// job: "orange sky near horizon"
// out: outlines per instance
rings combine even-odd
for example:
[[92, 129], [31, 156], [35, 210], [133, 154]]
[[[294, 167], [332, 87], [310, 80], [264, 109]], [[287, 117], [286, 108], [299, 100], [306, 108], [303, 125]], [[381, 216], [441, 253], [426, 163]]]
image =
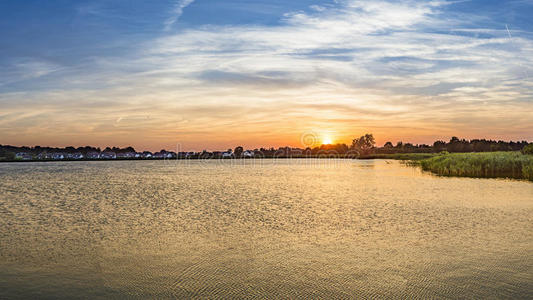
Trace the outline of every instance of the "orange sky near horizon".
[[[351, 130], [332, 129], [322, 130], [318, 128], [286, 131], [284, 129], [274, 128], [256, 133], [252, 130], [235, 128], [232, 127], [226, 131], [219, 131], [184, 134], [176, 133], [173, 139], [172, 133], [158, 132], [154, 135], [150, 134], [144, 134], [135, 130], [128, 131], [120, 130], [116, 133], [110, 132], [103, 135], [92, 134], [82, 135], [61, 135], [50, 133], [43, 133], [33, 136], [15, 136], [11, 139], [3, 139], [0, 144], [19, 146], [40, 146], [63, 147], [71, 146], [78, 147], [88, 145], [103, 148], [110, 146], [124, 147], [132, 146], [139, 151], [143, 150], [156, 151], [163, 149], [171, 151], [181, 151], [224, 150], [238, 146], [242, 146], [246, 149], [267, 148], [273, 147], [275, 148], [287, 146], [298, 148], [305, 148], [309, 146], [318, 146], [329, 141], [334, 144], [343, 143], [350, 145], [352, 140], [366, 133], [372, 133], [376, 139], [376, 143], [379, 147], [390, 140], [394, 145], [399, 141], [417, 144], [431, 144], [437, 140], [447, 141], [453, 136], [469, 139], [482, 138], [498, 140], [533, 141], [533, 138], [529, 138], [518, 135], [514, 136], [505, 134], [485, 135], [481, 132], [477, 133], [463, 134], [453, 130], [444, 131], [443, 134], [434, 134], [435, 131], [412, 128], [407, 129], [401, 128], [396, 131], [391, 128], [355, 128]], [[313, 142], [305, 140], [307, 136], [312, 136]]]
[[[352, 139], [367, 133], [373, 133], [378, 145], [390, 142], [432, 143], [439, 139], [448, 140], [453, 136], [469, 139], [478, 138], [533, 141], [533, 106], [527, 102], [498, 101], [494, 103], [452, 98], [438, 101], [426, 96], [395, 95], [385, 89], [375, 90], [328, 84], [307, 85], [294, 87], [272, 86], [267, 90], [262, 90], [260, 85], [236, 84], [219, 86], [206, 84], [184, 88], [182, 94], [162, 89], [146, 89], [140, 84], [115, 90], [42, 93], [26, 96], [39, 98], [40, 103], [33, 103], [31, 111], [22, 101], [24, 94], [9, 95], [11, 102], [3, 107], [5, 113], [0, 122], [0, 144], [55, 146], [132, 146], [140, 150], [180, 149], [184, 151], [223, 150], [240, 145], [248, 149], [286, 146], [303, 147], [302, 136], [311, 133], [320, 141], [328, 137], [335, 143], [351, 143]], [[76, 104], [67, 101], [73, 98], [78, 99]]]

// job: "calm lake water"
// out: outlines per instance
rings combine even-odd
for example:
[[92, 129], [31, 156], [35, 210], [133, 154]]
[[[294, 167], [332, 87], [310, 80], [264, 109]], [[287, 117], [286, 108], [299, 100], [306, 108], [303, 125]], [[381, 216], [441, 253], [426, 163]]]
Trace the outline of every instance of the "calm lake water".
[[396, 162], [341, 160], [249, 160], [245, 161], [164, 161], [0, 163], [0, 298], [218, 298], [350, 298], [393, 297], [416, 298], [533, 298], [533, 183], [528, 182], [492, 179], [440, 178]]

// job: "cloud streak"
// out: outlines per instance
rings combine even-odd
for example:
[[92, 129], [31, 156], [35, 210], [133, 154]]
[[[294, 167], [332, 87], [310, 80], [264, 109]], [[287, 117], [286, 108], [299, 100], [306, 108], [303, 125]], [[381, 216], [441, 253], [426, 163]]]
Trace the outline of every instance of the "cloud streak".
[[175, 4], [172, 13], [173, 15], [164, 22], [164, 30], [167, 31], [171, 29], [173, 25], [177, 22], [183, 13], [183, 10], [188, 6], [194, 2], [196, 0], [178, 0]]

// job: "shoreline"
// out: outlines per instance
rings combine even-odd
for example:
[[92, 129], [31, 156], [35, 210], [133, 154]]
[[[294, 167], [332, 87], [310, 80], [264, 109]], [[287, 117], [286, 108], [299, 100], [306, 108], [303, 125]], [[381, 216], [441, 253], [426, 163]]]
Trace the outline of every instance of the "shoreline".
[[67, 162], [102, 161], [159, 161], [163, 160], [172, 161], [203, 160], [225, 160], [229, 161], [234, 160], [249, 160], [272, 159], [350, 159], [365, 160], [382, 159], [405, 160], [411, 160], [415, 161], [434, 157], [438, 155], [437, 153], [396, 153], [394, 154], [371, 154], [358, 156], [353, 154], [342, 155], [334, 154], [304, 155], [278, 156], [251, 157], [229, 158], [190, 157], [186, 158], [182, 157], [174, 158], [104, 158], [86, 159], [88, 158], [80, 159], [28, 159], [0, 160], [0, 163], [21, 163], [44, 162]]
[[45, 162], [82, 162], [103, 161], [107, 162], [114, 161], [187, 161], [206, 160], [221, 161], [244, 160], [250, 160], [273, 159], [358, 159], [365, 160], [374, 159], [376, 158], [358, 157], [347, 157], [315, 156], [294, 156], [290, 157], [266, 157], [244, 158], [152, 158], [148, 159], [140, 158], [101, 159], [80, 159], [42, 160], [0, 160], [0, 163], [22, 163]]
[[406, 153], [384, 154], [372, 154], [355, 157], [352, 155], [332, 155], [302, 156], [259, 157], [237, 158], [202, 158], [198, 157], [180, 158], [127, 158], [105, 159], [73, 159], [51, 160], [2, 160], [0, 163], [32, 163], [41, 162], [45, 163], [60, 162], [89, 162], [138, 161], [230, 161], [257, 160], [274, 160], [278, 159], [287, 160], [293, 159], [304, 160], [308, 159], [327, 160], [331, 159], [382, 160], [395, 160], [404, 161], [408, 164], [414, 166], [438, 176], [453, 177], [486, 178], [502, 178], [533, 181], [533, 155], [528, 155], [517, 152], [476, 152], [472, 153]]

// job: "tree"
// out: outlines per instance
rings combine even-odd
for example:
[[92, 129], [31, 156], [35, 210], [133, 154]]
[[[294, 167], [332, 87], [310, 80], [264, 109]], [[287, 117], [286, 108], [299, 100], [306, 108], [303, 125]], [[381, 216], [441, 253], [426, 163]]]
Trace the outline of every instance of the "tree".
[[7, 161], [14, 160], [15, 158], [15, 153], [9, 151], [3, 150], [5, 149], [0, 148], [0, 160], [9, 160]]
[[384, 144], [384, 148], [385, 148], [389, 149], [394, 147], [392, 143], [392, 142], [389, 141]]
[[352, 150], [356, 150], [359, 151], [364, 154], [368, 154], [369, 153], [371, 149], [373, 149], [375, 144], [375, 140], [372, 134], [365, 134], [365, 135], [353, 140], [351, 147]]
[[446, 142], [442, 141], [443, 140], [439, 140], [434, 142], [433, 147], [435, 153], [438, 153], [442, 151], [446, 150]]
[[395, 147], [395, 148], [399, 149], [403, 149], [403, 142], [402, 141], [398, 141]]
[[521, 152], [526, 155], [533, 155], [533, 144], [528, 144], [530, 145], [525, 146], [522, 150]]
[[126, 148], [125, 147], [124, 152], [136, 152], [134, 148], [130, 146]]
[[74, 148], [75, 147], [69, 146], [65, 148], [65, 151], [68, 153], [73, 153], [77, 150]]
[[454, 136], [454, 137], [451, 138], [447, 146], [447, 150], [450, 152], [462, 152], [463, 146], [458, 138]]
[[234, 149], [234, 154], [236, 158], [240, 158], [244, 150], [242, 146], [239, 146]]

